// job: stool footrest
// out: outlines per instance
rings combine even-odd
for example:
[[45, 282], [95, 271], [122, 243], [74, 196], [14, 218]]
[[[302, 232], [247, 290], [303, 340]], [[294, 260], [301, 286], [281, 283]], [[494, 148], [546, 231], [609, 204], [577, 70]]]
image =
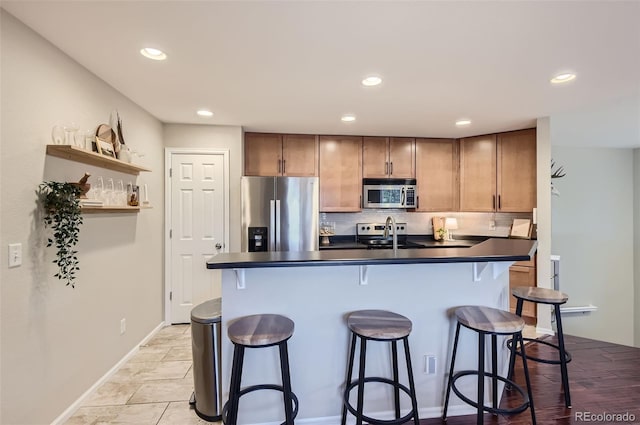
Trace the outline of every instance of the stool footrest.
[[[284, 389], [283, 386], [274, 384], [261, 384], [247, 387], [239, 391], [238, 396], [239, 397], [251, 392], [261, 390], [274, 390], [279, 391], [284, 393]], [[291, 400], [294, 404], [294, 408], [292, 412], [292, 419], [295, 419], [298, 413], [298, 399], [295, 393], [291, 392], [290, 395]], [[226, 424], [228, 405], [228, 401], [223, 407], [221, 416], [223, 424]], [[285, 425], [286, 421], [280, 424]]]
[[512, 389], [515, 389], [523, 398], [523, 403], [519, 406], [507, 409], [495, 408], [488, 406], [479, 406], [478, 402], [470, 399], [459, 391], [456, 385], [456, 380], [464, 376], [474, 375], [479, 376], [479, 372], [475, 370], [466, 370], [455, 373], [452, 378], [451, 387], [457, 396], [465, 402], [477, 409], [481, 408], [485, 411], [496, 414], [507, 414], [507, 415], [520, 413], [526, 410], [530, 404], [529, 398], [526, 392], [518, 385], [513, 381], [493, 373], [484, 373], [484, 377], [494, 378], [504, 383]]
[[[349, 402], [349, 395], [352, 389], [361, 384], [363, 385], [368, 382], [376, 382], [388, 384], [402, 391], [410, 397], [411, 397], [411, 390], [403, 384], [397, 383], [390, 379], [379, 377], [366, 377], [362, 382], [355, 380], [350, 383], [345, 389], [343, 399], [343, 403], [349, 411], [351, 413], [355, 416], [357, 416], [357, 410], [352, 407]], [[363, 414], [361, 419], [371, 425], [398, 425], [407, 422], [412, 419], [415, 413], [412, 408], [411, 411], [401, 418], [388, 420], [378, 419], [367, 416]]]
[[[526, 359], [534, 361], [541, 363], [558, 365], [563, 364], [561, 360], [539, 358], [526, 353]], [[560, 347], [556, 344], [551, 343], [543, 340], [532, 338], [523, 338], [524, 342], [525, 341], [531, 342], [532, 344], [536, 343], [545, 345], [560, 351]], [[569, 363], [573, 358], [569, 352], [565, 351], [565, 363]], [[507, 346], [510, 350], [513, 343], [513, 339], [509, 339], [507, 342]], [[515, 355], [522, 356], [522, 353], [516, 349]]]

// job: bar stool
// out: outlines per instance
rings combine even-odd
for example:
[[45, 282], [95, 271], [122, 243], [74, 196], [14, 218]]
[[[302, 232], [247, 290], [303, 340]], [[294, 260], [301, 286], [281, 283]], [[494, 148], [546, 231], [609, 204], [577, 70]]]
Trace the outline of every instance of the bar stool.
[[[259, 390], [272, 390], [281, 391], [283, 395], [285, 416], [286, 420], [283, 424], [292, 425], [298, 412], [298, 399], [291, 389], [287, 342], [294, 332], [294, 322], [288, 318], [277, 314], [259, 314], [239, 318], [228, 327], [228, 336], [234, 345], [234, 350], [230, 383], [229, 400], [223, 407], [222, 418], [224, 424], [236, 425], [240, 397], [248, 393]], [[258, 348], [269, 347], [275, 345], [279, 347], [280, 362], [282, 379], [282, 385], [267, 384], [255, 385], [241, 389], [241, 380], [245, 348]]]
[[[516, 314], [521, 317], [524, 301], [536, 303], [552, 305], [554, 309], [557, 328], [558, 345], [542, 340], [527, 338], [523, 338], [524, 340], [545, 345], [558, 350], [559, 356], [559, 360], [551, 359], [542, 359], [528, 354], [527, 359], [547, 364], [560, 364], [562, 381], [566, 408], [572, 408], [571, 403], [570, 392], [567, 368], [567, 363], [571, 362], [571, 355], [565, 349], [561, 317], [560, 306], [568, 301], [568, 296], [561, 292], [545, 288], [531, 287], [516, 287], [512, 289], [512, 295], [517, 299]], [[513, 374], [515, 359], [513, 354], [510, 359], [509, 376], [510, 380]], [[521, 355], [516, 350], [514, 354]], [[507, 343], [511, 347], [512, 341]]]
[[[510, 415], [520, 413], [529, 408], [533, 425], [535, 425], [536, 421], [530, 381], [522, 335], [525, 320], [511, 313], [493, 308], [481, 306], [466, 306], [455, 309], [457, 324], [444, 408], [443, 421], [447, 421], [447, 411], [451, 389], [463, 401], [477, 408], [477, 424], [483, 424], [483, 416], [485, 411], [495, 414], [501, 414]], [[497, 354], [497, 335], [511, 335], [520, 345], [527, 388], [527, 392], [510, 380], [498, 375]], [[478, 333], [478, 371], [469, 370], [459, 371], [454, 374], [455, 362], [461, 325]], [[503, 382], [519, 392], [524, 401], [519, 407], [503, 409], [498, 408], [498, 381]], [[460, 392], [455, 384], [457, 379], [471, 375], [477, 375], [477, 400], [472, 400]], [[484, 369], [485, 361], [485, 339], [486, 335], [491, 335], [492, 357], [492, 373], [486, 373]], [[485, 376], [492, 378], [492, 395], [493, 407], [484, 406], [484, 390]]]
[[[363, 310], [350, 313], [347, 317], [347, 325], [351, 331], [352, 336], [345, 391], [343, 396], [342, 425], [346, 425], [347, 410], [356, 417], [357, 425], [361, 425], [363, 420], [372, 425], [391, 425], [404, 423], [413, 418], [414, 425], [419, 425], [417, 402], [408, 341], [408, 337], [412, 328], [412, 322], [406, 317], [392, 312], [381, 310]], [[376, 419], [365, 415], [363, 411], [364, 401], [364, 385], [368, 382], [377, 382], [392, 385], [394, 389], [395, 420], [386, 420]], [[374, 341], [390, 342], [392, 350], [392, 360], [393, 380], [380, 377], [365, 377], [366, 344], [369, 340]], [[399, 383], [397, 344], [399, 340], [403, 341], [409, 384], [409, 388]], [[403, 417], [400, 416], [400, 390], [410, 397], [412, 405], [411, 411]], [[356, 344], [358, 337], [360, 341], [359, 374], [357, 380], [352, 380]], [[356, 386], [358, 391], [357, 408], [353, 408], [349, 401], [350, 392]]]

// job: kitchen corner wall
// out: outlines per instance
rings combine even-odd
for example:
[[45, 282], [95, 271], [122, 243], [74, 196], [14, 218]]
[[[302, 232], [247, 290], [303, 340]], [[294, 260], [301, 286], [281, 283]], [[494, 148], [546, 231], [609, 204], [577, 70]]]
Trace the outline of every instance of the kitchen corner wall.
[[633, 182], [634, 188], [634, 205], [633, 214], [634, 220], [633, 224], [634, 228], [634, 296], [635, 300], [634, 307], [634, 345], [640, 348], [640, 148], [634, 149], [634, 178]]
[[[564, 167], [567, 176], [553, 181], [561, 195], [552, 197], [552, 253], [560, 256], [560, 289], [569, 295], [568, 306], [583, 306], [592, 304], [598, 307], [597, 311], [586, 314], [563, 315], [563, 326], [566, 334], [627, 345], [634, 345], [634, 313], [637, 320], [638, 303], [634, 303], [634, 255], [636, 259], [636, 272], [638, 254], [634, 252], [634, 175], [633, 168], [634, 156], [632, 149], [585, 148], [552, 146], [552, 155], [557, 164]], [[637, 195], [638, 179], [636, 175], [635, 183]]]
[[[0, 8], [1, 54], [1, 154], [0, 158], [1, 204], [1, 279], [0, 424], [50, 424], [162, 322], [163, 313], [163, 167], [162, 126], [160, 122]], [[126, 144], [145, 154], [140, 163], [153, 171], [139, 175], [136, 182], [149, 185], [152, 208], [138, 213], [85, 215], [78, 246], [80, 265], [75, 290], [55, 278], [54, 248], [45, 248], [48, 231], [43, 228], [41, 213], [37, 207], [36, 189], [43, 180], [78, 181], [85, 171], [91, 172], [90, 184], [99, 176], [127, 182], [137, 177], [45, 155], [53, 124], [73, 120], [85, 131], [107, 122], [112, 109], [120, 112]], [[8, 243], [22, 243], [23, 265], [8, 269], [6, 252]], [[127, 332], [120, 336], [120, 322], [125, 317]]]

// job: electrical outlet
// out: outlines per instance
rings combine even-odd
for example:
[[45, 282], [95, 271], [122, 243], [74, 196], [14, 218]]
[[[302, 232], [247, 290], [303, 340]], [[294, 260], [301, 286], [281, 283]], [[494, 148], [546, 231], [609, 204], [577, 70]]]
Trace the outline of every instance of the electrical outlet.
[[126, 331], [126, 319], [124, 318], [122, 318], [120, 322], [120, 333], [121, 335], [125, 333]]
[[13, 244], [9, 244], [8, 263], [8, 267], [16, 267], [21, 266], [22, 262], [22, 247], [21, 243], [15, 243]]
[[491, 230], [495, 230], [496, 228], [496, 224], [495, 220], [491, 220], [489, 224], [490, 231]]
[[427, 354], [425, 355], [424, 356], [424, 366], [423, 373], [431, 375], [436, 374], [437, 364], [437, 359], [435, 355]]

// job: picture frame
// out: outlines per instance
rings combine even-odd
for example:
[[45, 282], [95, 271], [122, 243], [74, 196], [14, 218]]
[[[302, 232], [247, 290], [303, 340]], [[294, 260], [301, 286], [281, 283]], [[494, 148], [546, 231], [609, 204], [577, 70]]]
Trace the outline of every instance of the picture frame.
[[102, 155], [110, 157], [115, 159], [116, 157], [115, 153], [115, 149], [112, 143], [101, 139], [100, 138], [96, 138], [96, 142], [97, 152]]
[[518, 219], [514, 219], [511, 227], [509, 236], [510, 238], [531, 239], [532, 226], [531, 225], [531, 219]]

